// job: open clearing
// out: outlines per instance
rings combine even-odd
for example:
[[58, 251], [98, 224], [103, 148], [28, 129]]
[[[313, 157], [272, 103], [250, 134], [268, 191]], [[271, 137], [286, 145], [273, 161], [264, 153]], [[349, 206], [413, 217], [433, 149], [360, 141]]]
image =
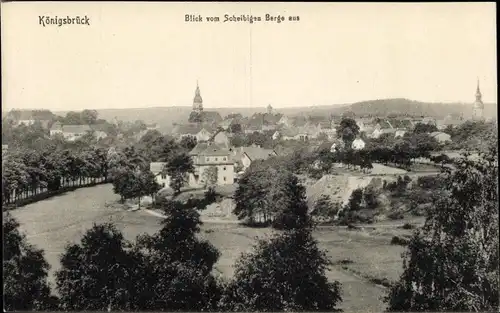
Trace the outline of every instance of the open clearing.
[[[133, 212], [121, 210], [111, 205], [119, 199], [113, 194], [111, 185], [101, 185], [93, 187], [84, 188], [11, 211], [12, 215], [20, 222], [22, 231], [27, 235], [29, 242], [45, 250], [45, 256], [52, 267], [50, 272], [52, 284], [54, 271], [60, 267], [59, 258], [66, 244], [79, 242], [84, 232], [95, 223], [112, 222], [122, 231], [128, 240], [133, 240], [139, 234], [156, 232], [160, 227], [159, 222], [161, 218], [142, 210]], [[385, 289], [368, 281], [373, 277], [378, 278], [397, 279], [401, 271], [402, 260], [400, 256], [405, 247], [390, 245], [392, 235], [410, 232], [405, 230], [388, 227], [352, 231], [345, 229], [330, 227], [320, 227], [315, 234], [321, 248], [326, 250], [333, 262], [349, 260], [353, 263], [344, 265], [348, 270], [339, 265], [332, 266], [328, 274], [330, 279], [341, 281], [343, 288], [343, 302], [341, 306], [345, 311], [381, 311], [385, 308], [381, 300], [385, 293]], [[247, 228], [234, 223], [207, 223], [202, 226], [201, 236], [211, 241], [221, 251], [221, 257], [216, 266], [216, 271], [227, 278], [233, 275], [233, 264], [242, 252], [251, 251], [257, 237], [263, 238], [271, 235], [271, 230], [265, 229]]]

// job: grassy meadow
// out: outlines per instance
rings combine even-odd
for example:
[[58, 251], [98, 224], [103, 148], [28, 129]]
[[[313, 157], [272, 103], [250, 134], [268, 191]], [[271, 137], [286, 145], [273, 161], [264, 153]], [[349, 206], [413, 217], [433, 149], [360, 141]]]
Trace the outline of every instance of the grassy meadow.
[[[102, 185], [85, 188], [25, 206], [12, 211], [11, 214], [20, 222], [22, 231], [27, 235], [29, 242], [45, 250], [45, 255], [52, 267], [50, 273], [50, 282], [54, 282], [53, 274], [59, 267], [59, 257], [68, 243], [79, 242], [84, 232], [95, 223], [112, 222], [122, 231], [127, 239], [132, 240], [138, 235], [144, 233], [153, 233], [160, 228], [160, 218], [142, 210], [132, 212], [122, 209], [115, 204], [119, 197], [113, 194], [111, 185]], [[401, 236], [410, 234], [410, 230], [405, 230], [389, 225], [383, 225], [379, 228], [376, 223], [369, 227], [356, 230], [334, 227], [320, 227], [314, 232], [321, 248], [325, 250], [334, 264], [328, 273], [329, 279], [341, 281], [343, 288], [343, 301], [341, 308], [347, 311], [380, 311], [385, 308], [381, 299], [385, 294], [385, 288], [375, 282], [385, 279], [393, 280], [397, 279], [401, 271], [402, 260], [401, 255], [405, 247], [389, 244], [393, 235]], [[234, 273], [233, 265], [241, 253], [251, 251], [258, 238], [265, 238], [272, 235], [272, 230], [265, 228], [248, 228], [235, 223], [214, 223], [206, 222], [202, 227], [200, 236], [207, 239], [219, 249], [221, 256], [216, 266], [215, 272], [229, 279]]]

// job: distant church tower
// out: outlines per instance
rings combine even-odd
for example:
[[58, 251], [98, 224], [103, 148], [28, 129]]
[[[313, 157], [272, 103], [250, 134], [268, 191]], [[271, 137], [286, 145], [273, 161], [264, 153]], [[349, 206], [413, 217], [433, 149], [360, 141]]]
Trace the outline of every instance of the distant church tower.
[[482, 95], [480, 91], [479, 83], [479, 79], [478, 78], [477, 85], [476, 93], [475, 95], [476, 99], [473, 105], [473, 111], [472, 116], [473, 120], [481, 120], [485, 117], [483, 117], [484, 105], [482, 101]]
[[269, 115], [273, 114], [273, 109], [271, 105], [269, 104], [267, 107], [267, 114], [271, 114]]
[[195, 92], [195, 96], [193, 100], [193, 111], [200, 113], [203, 111], [203, 102], [202, 98], [200, 94], [200, 89], [197, 80], [197, 84]]

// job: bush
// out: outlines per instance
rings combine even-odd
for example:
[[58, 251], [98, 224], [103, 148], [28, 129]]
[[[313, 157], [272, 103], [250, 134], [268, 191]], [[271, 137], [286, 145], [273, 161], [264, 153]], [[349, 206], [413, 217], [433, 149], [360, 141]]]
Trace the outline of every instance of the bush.
[[341, 260], [340, 260], [334, 263], [342, 265], [352, 264], [355, 262], [350, 259], [343, 259]]
[[401, 228], [403, 229], [410, 230], [415, 228], [415, 225], [409, 223], [405, 223]]
[[404, 218], [404, 216], [403, 212], [397, 211], [395, 212], [391, 212], [387, 217], [392, 220], [400, 220]]
[[432, 190], [439, 189], [442, 184], [442, 179], [438, 176], [420, 176], [417, 180], [417, 185], [422, 188]]
[[391, 244], [394, 245], [402, 245], [404, 246], [408, 244], [409, 242], [410, 241], [406, 239], [398, 236], [393, 236], [391, 240]]

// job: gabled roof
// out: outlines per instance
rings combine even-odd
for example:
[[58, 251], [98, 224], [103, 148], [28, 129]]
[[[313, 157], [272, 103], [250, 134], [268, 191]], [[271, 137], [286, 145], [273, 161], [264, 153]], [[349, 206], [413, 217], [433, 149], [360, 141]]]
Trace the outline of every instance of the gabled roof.
[[208, 147], [208, 143], [198, 143], [189, 153], [189, 155], [194, 156], [198, 155], [202, 152]]
[[399, 127], [405, 128], [409, 128], [413, 127], [412, 121], [407, 119], [403, 120], [401, 120], [400, 123]]
[[213, 143], [209, 143], [206, 149], [205, 149], [197, 155], [201, 156], [229, 156], [231, 152], [227, 148], [217, 144]]
[[448, 134], [443, 132], [437, 131], [435, 132], [433, 132], [429, 134], [432, 138], [433, 137], [440, 135], [442, 135], [451, 136]]
[[231, 126], [231, 125], [234, 121], [233, 117], [228, 119], [224, 120], [221, 122], [219, 124], [220, 127], [227, 128]]
[[209, 142], [207, 143], [198, 143], [189, 153], [189, 155], [194, 156], [228, 156], [231, 154], [230, 153], [229, 149], [222, 145], [221, 145], [214, 143]]
[[282, 136], [289, 137], [294, 137], [298, 135], [299, 133], [298, 129], [294, 127], [290, 127], [283, 129], [281, 132]]
[[395, 133], [396, 131], [395, 129], [391, 128], [384, 128], [386, 129], [381, 129], [381, 134], [391, 133]]
[[229, 148], [229, 150], [232, 154], [231, 157], [234, 162], [241, 162], [241, 160], [243, 153], [243, 147], [232, 147], [234, 148]]
[[60, 130], [65, 133], [84, 133], [93, 130], [90, 125], [62, 125], [59, 123], [54, 123], [56, 124], [52, 125], [51, 130]]
[[154, 174], [156, 175], [160, 174], [163, 170], [166, 163], [167, 162], [151, 162], [150, 165], [150, 171]]
[[437, 121], [433, 118], [429, 117], [425, 117], [421, 122], [422, 123], [434, 123]]
[[318, 146], [316, 150], [318, 151], [325, 150], [330, 150], [331, 147], [333, 143], [332, 141], [325, 141], [323, 142]]
[[463, 123], [463, 121], [455, 119], [442, 119], [444, 120], [439, 120], [435, 122], [439, 125], [450, 125], [454, 126], [459, 125]]
[[175, 126], [173, 130], [173, 133], [180, 135], [186, 135], [184, 134], [195, 135], [197, 134], [204, 129], [208, 132], [211, 133], [213, 132], [213, 128], [209, 125], [205, 124], [190, 123], [186, 124], [180, 124]]
[[202, 120], [205, 122], [214, 122], [218, 123], [223, 120], [222, 119], [221, 115], [218, 112], [214, 111], [203, 111], [202, 114]]
[[392, 128], [390, 123], [384, 120], [381, 120], [378, 124], [380, 125], [381, 129], [390, 129]]
[[371, 126], [366, 126], [368, 127], [365, 127], [363, 131], [368, 134], [370, 133], [374, 133], [372, 132], [376, 129], [375, 128]]
[[276, 152], [272, 149], [266, 149], [259, 147], [255, 147], [249, 146], [251, 147], [244, 147], [243, 150], [243, 154], [246, 154], [251, 161], [258, 160], [265, 160], [271, 156], [276, 154]]
[[278, 122], [281, 118], [281, 116], [277, 114], [273, 114], [265, 113], [264, 116], [264, 120], [266, 124], [274, 124], [278, 123]]
[[293, 121], [293, 125], [297, 127], [300, 127], [306, 125], [307, 121], [305, 118], [301, 118], [300, 116], [296, 117], [295, 117]]
[[201, 125], [193, 123], [188, 123], [190, 124], [179, 124], [174, 127], [173, 132], [174, 133], [179, 135], [188, 134], [194, 135], [198, 133], [201, 129], [202, 128]]
[[312, 135], [318, 132], [318, 129], [315, 127], [310, 126], [306, 124], [305, 126], [297, 128], [298, 134]]
[[258, 125], [251, 125], [247, 126], [245, 130], [256, 131], [261, 131], [262, 129], [262, 124]]
[[322, 121], [317, 124], [321, 129], [331, 129], [331, 122], [329, 121]]

